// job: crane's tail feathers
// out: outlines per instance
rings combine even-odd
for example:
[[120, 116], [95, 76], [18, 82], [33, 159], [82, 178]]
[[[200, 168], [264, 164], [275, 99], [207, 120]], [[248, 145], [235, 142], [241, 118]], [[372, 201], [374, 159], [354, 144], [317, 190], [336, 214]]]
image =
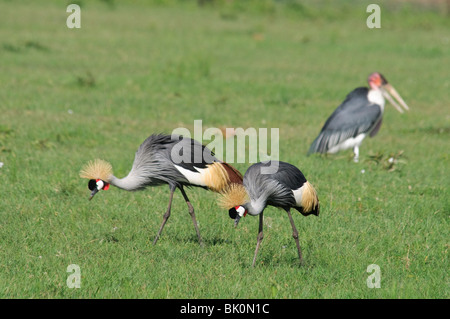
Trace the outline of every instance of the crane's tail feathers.
[[80, 176], [81, 178], [92, 179], [100, 179], [104, 181], [108, 181], [112, 174], [112, 168], [111, 164], [103, 160], [97, 159], [93, 161], [89, 161], [86, 165], [84, 165], [80, 172]]
[[224, 209], [229, 209], [233, 207], [245, 204], [249, 201], [249, 196], [243, 184], [232, 183], [234, 184], [231, 184], [219, 194], [218, 205]]
[[303, 192], [301, 201], [302, 211], [303, 214], [312, 214], [319, 215], [320, 206], [319, 204], [319, 200], [315, 188], [307, 181], [305, 184], [305, 188]]
[[205, 172], [204, 181], [207, 187], [211, 190], [220, 193], [224, 191], [230, 184], [242, 184], [243, 177], [242, 177], [241, 173], [234, 168], [230, 165], [226, 163], [222, 162], [215, 162], [208, 165], [207, 171]]

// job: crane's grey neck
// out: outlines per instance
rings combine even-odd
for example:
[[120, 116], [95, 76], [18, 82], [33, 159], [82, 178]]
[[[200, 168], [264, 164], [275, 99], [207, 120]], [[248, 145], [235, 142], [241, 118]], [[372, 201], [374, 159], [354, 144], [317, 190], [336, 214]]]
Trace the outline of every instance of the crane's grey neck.
[[[120, 179], [118, 178], [113, 175], [111, 176], [108, 182], [113, 185], [119, 188], [129, 191], [133, 191], [141, 189], [145, 187], [145, 180], [136, 176], [133, 174], [129, 174], [129, 175], [125, 177]], [[146, 179], [147, 183], [148, 185], [148, 179]]]
[[254, 215], [253, 216], [261, 214], [266, 206], [266, 200], [265, 200], [261, 197], [259, 197], [259, 198], [255, 200], [251, 200], [250, 202], [245, 205], [244, 205], [250, 215]]

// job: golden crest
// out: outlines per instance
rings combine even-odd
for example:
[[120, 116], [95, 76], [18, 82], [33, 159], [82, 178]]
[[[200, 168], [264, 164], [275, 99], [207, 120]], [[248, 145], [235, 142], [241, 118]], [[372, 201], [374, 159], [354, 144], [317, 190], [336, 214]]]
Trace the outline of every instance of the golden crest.
[[112, 174], [112, 168], [111, 164], [103, 160], [97, 159], [93, 161], [90, 161], [84, 166], [80, 172], [80, 176], [81, 178], [92, 179], [100, 179], [104, 181], [108, 181]]

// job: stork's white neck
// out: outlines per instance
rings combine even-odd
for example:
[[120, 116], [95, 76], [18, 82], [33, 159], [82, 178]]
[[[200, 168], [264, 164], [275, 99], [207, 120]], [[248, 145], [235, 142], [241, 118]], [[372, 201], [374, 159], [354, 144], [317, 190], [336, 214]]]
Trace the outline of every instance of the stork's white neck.
[[384, 112], [385, 100], [385, 99], [381, 90], [377, 88], [378, 89], [373, 89], [369, 90], [368, 97], [367, 97], [370, 102], [374, 104], [380, 105], [382, 112]]

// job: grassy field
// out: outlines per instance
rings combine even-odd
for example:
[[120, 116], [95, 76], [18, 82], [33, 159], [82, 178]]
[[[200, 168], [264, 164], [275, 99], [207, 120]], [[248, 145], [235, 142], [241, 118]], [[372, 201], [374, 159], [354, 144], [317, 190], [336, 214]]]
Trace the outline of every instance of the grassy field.
[[[366, 7], [371, 1], [337, 3], [305, 1], [218, 1], [200, 6], [194, 1], [156, 1], [151, 5], [141, 1], [81, 1], [81, 29], [67, 29], [66, 1], [0, 1], [0, 163], [0, 298], [449, 298], [449, 241], [450, 25], [448, 17], [438, 10], [382, 1], [381, 29], [366, 28]], [[320, 217], [293, 215], [298, 229], [305, 263], [299, 268], [288, 215], [272, 207], [265, 211], [265, 235], [255, 269], [251, 267], [259, 219], [247, 216], [235, 230], [228, 214], [217, 206], [215, 194], [199, 189], [188, 189], [206, 246], [200, 248], [182, 194], [176, 192], [172, 214], [156, 247], [151, 244], [168, 203], [168, 186], [132, 193], [113, 188], [88, 201], [87, 181], [79, 178], [79, 169], [90, 159], [101, 158], [110, 161], [118, 178], [127, 175], [139, 145], [150, 133], [169, 132], [178, 127], [193, 129], [194, 120], [202, 120], [204, 127], [280, 128], [280, 159], [298, 166], [318, 189], [321, 206]], [[411, 112], [403, 115], [387, 104], [382, 128], [375, 138], [363, 141], [359, 164], [353, 163], [351, 150], [332, 156], [305, 156], [308, 149], [327, 117], [354, 87], [365, 85], [369, 72], [381, 71], [411, 107]], [[69, 289], [66, 284], [69, 264], [78, 264], [81, 270], [81, 289]], [[367, 288], [368, 265], [377, 263], [381, 271], [381, 289]], [[250, 163], [239, 163], [235, 165], [243, 174]], [[398, 160], [393, 166], [387, 161], [392, 156]]]

